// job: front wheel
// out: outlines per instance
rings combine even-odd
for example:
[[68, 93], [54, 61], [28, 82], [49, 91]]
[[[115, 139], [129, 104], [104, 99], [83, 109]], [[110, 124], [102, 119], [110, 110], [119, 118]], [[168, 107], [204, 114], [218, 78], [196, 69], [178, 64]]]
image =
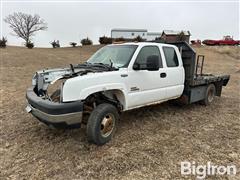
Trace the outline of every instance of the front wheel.
[[110, 104], [104, 103], [99, 105], [98, 105], [91, 113], [87, 123], [87, 138], [90, 143], [93, 143], [98, 145], [102, 145], [110, 141], [112, 137], [116, 130], [116, 126], [119, 118], [119, 115], [117, 110], [115, 106], [114, 106]]

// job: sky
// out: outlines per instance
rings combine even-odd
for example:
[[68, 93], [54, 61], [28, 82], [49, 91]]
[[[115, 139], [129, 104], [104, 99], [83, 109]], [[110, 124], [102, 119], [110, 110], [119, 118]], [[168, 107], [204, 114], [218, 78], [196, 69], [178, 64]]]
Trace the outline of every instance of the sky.
[[76, 1], [30, 1], [32, 0], [25, 1], [1, 0], [1, 36], [6, 36], [9, 45], [23, 45], [25, 41], [12, 35], [12, 32], [8, 25], [3, 20], [6, 16], [15, 12], [22, 12], [30, 14], [37, 14], [47, 22], [48, 26], [48, 30], [39, 32], [33, 37], [33, 41], [37, 47], [51, 47], [50, 41], [59, 40], [62, 46], [69, 46], [69, 42], [75, 42], [79, 43], [82, 38], [88, 37], [93, 40], [94, 44], [98, 44], [98, 38], [103, 35], [110, 36], [112, 28], [135, 28], [146, 29], [150, 32], [161, 32], [164, 30], [189, 30], [192, 34], [191, 39], [220, 39], [225, 35], [233, 35], [235, 39], [239, 39], [239, 0], [222, 1], [194, 1], [190, 0], [186, 1], [173, 1], [175, 0], [155, 2], [157, 1], [136, 1], [126, 2], [118, 0], [109, 2], [87, 1], [80, 2]]

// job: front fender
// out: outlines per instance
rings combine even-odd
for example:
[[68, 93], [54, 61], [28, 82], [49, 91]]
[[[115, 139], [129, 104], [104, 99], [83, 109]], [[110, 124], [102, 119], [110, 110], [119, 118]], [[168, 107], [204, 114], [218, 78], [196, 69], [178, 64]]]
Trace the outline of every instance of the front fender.
[[127, 91], [123, 84], [117, 83], [111, 83], [107, 84], [103, 84], [90, 87], [86, 88], [81, 91], [79, 99], [81, 100], [85, 99], [90, 95], [97, 92], [112, 90], [119, 90], [123, 92], [124, 96], [125, 96]]
[[97, 92], [112, 90], [119, 90], [126, 98], [127, 92], [127, 87], [125, 86], [127, 79], [122, 77], [121, 76], [122, 72], [114, 71], [116, 72], [109, 72], [101, 73], [89, 74], [89, 75], [72, 78], [69, 79], [65, 81], [62, 92], [62, 98], [63, 102], [68, 102], [80, 100], [84, 100], [85, 99], [90, 95]]
[[79, 93], [75, 94], [68, 91], [70, 93], [63, 93], [63, 102], [67, 102], [79, 100], [84, 100], [89, 96], [92, 94], [99, 92], [105, 91], [115, 91], [116, 94], [118, 98], [123, 106], [124, 110], [127, 108], [127, 103], [128, 105], [127, 98], [127, 88], [123, 85], [125, 84], [117, 83], [108, 83], [104, 84], [92, 86], [82, 89]]

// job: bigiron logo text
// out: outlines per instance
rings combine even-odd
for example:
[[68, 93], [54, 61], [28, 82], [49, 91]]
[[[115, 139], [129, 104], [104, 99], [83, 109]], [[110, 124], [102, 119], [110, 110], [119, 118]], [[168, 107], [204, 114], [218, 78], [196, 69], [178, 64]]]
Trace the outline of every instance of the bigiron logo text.
[[216, 165], [210, 162], [207, 162], [207, 164], [196, 164], [195, 161], [191, 162], [187, 161], [183, 161], [182, 163], [181, 161], [181, 175], [193, 175], [197, 177], [198, 178], [206, 178], [206, 176], [221, 175], [227, 175], [232, 176], [236, 175], [237, 171], [237, 169], [235, 165], [229, 165], [225, 166], [221, 165]]

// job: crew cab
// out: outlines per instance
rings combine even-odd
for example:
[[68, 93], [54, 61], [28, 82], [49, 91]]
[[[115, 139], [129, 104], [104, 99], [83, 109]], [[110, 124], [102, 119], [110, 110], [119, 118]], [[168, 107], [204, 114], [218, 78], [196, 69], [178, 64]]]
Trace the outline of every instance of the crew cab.
[[226, 86], [231, 76], [227, 75], [216, 76], [211, 74], [203, 74], [203, 68], [204, 56], [201, 55], [196, 57], [196, 53], [186, 42], [181, 42], [170, 44], [163, 44], [155, 42], [143, 42], [141, 43], [135, 43], [113, 44], [105, 46], [98, 51], [84, 63], [74, 65], [64, 68], [40, 70], [35, 73], [32, 80], [32, 87], [27, 90], [26, 97], [28, 102], [26, 110], [38, 119], [49, 126], [58, 127], [80, 127], [81, 124], [86, 124], [86, 132], [88, 141], [95, 144], [100, 145], [107, 143], [112, 137], [115, 131], [121, 112], [174, 99], [178, 100], [187, 104], [198, 102], [207, 105], [213, 101], [215, 96], [221, 96], [222, 86]]

